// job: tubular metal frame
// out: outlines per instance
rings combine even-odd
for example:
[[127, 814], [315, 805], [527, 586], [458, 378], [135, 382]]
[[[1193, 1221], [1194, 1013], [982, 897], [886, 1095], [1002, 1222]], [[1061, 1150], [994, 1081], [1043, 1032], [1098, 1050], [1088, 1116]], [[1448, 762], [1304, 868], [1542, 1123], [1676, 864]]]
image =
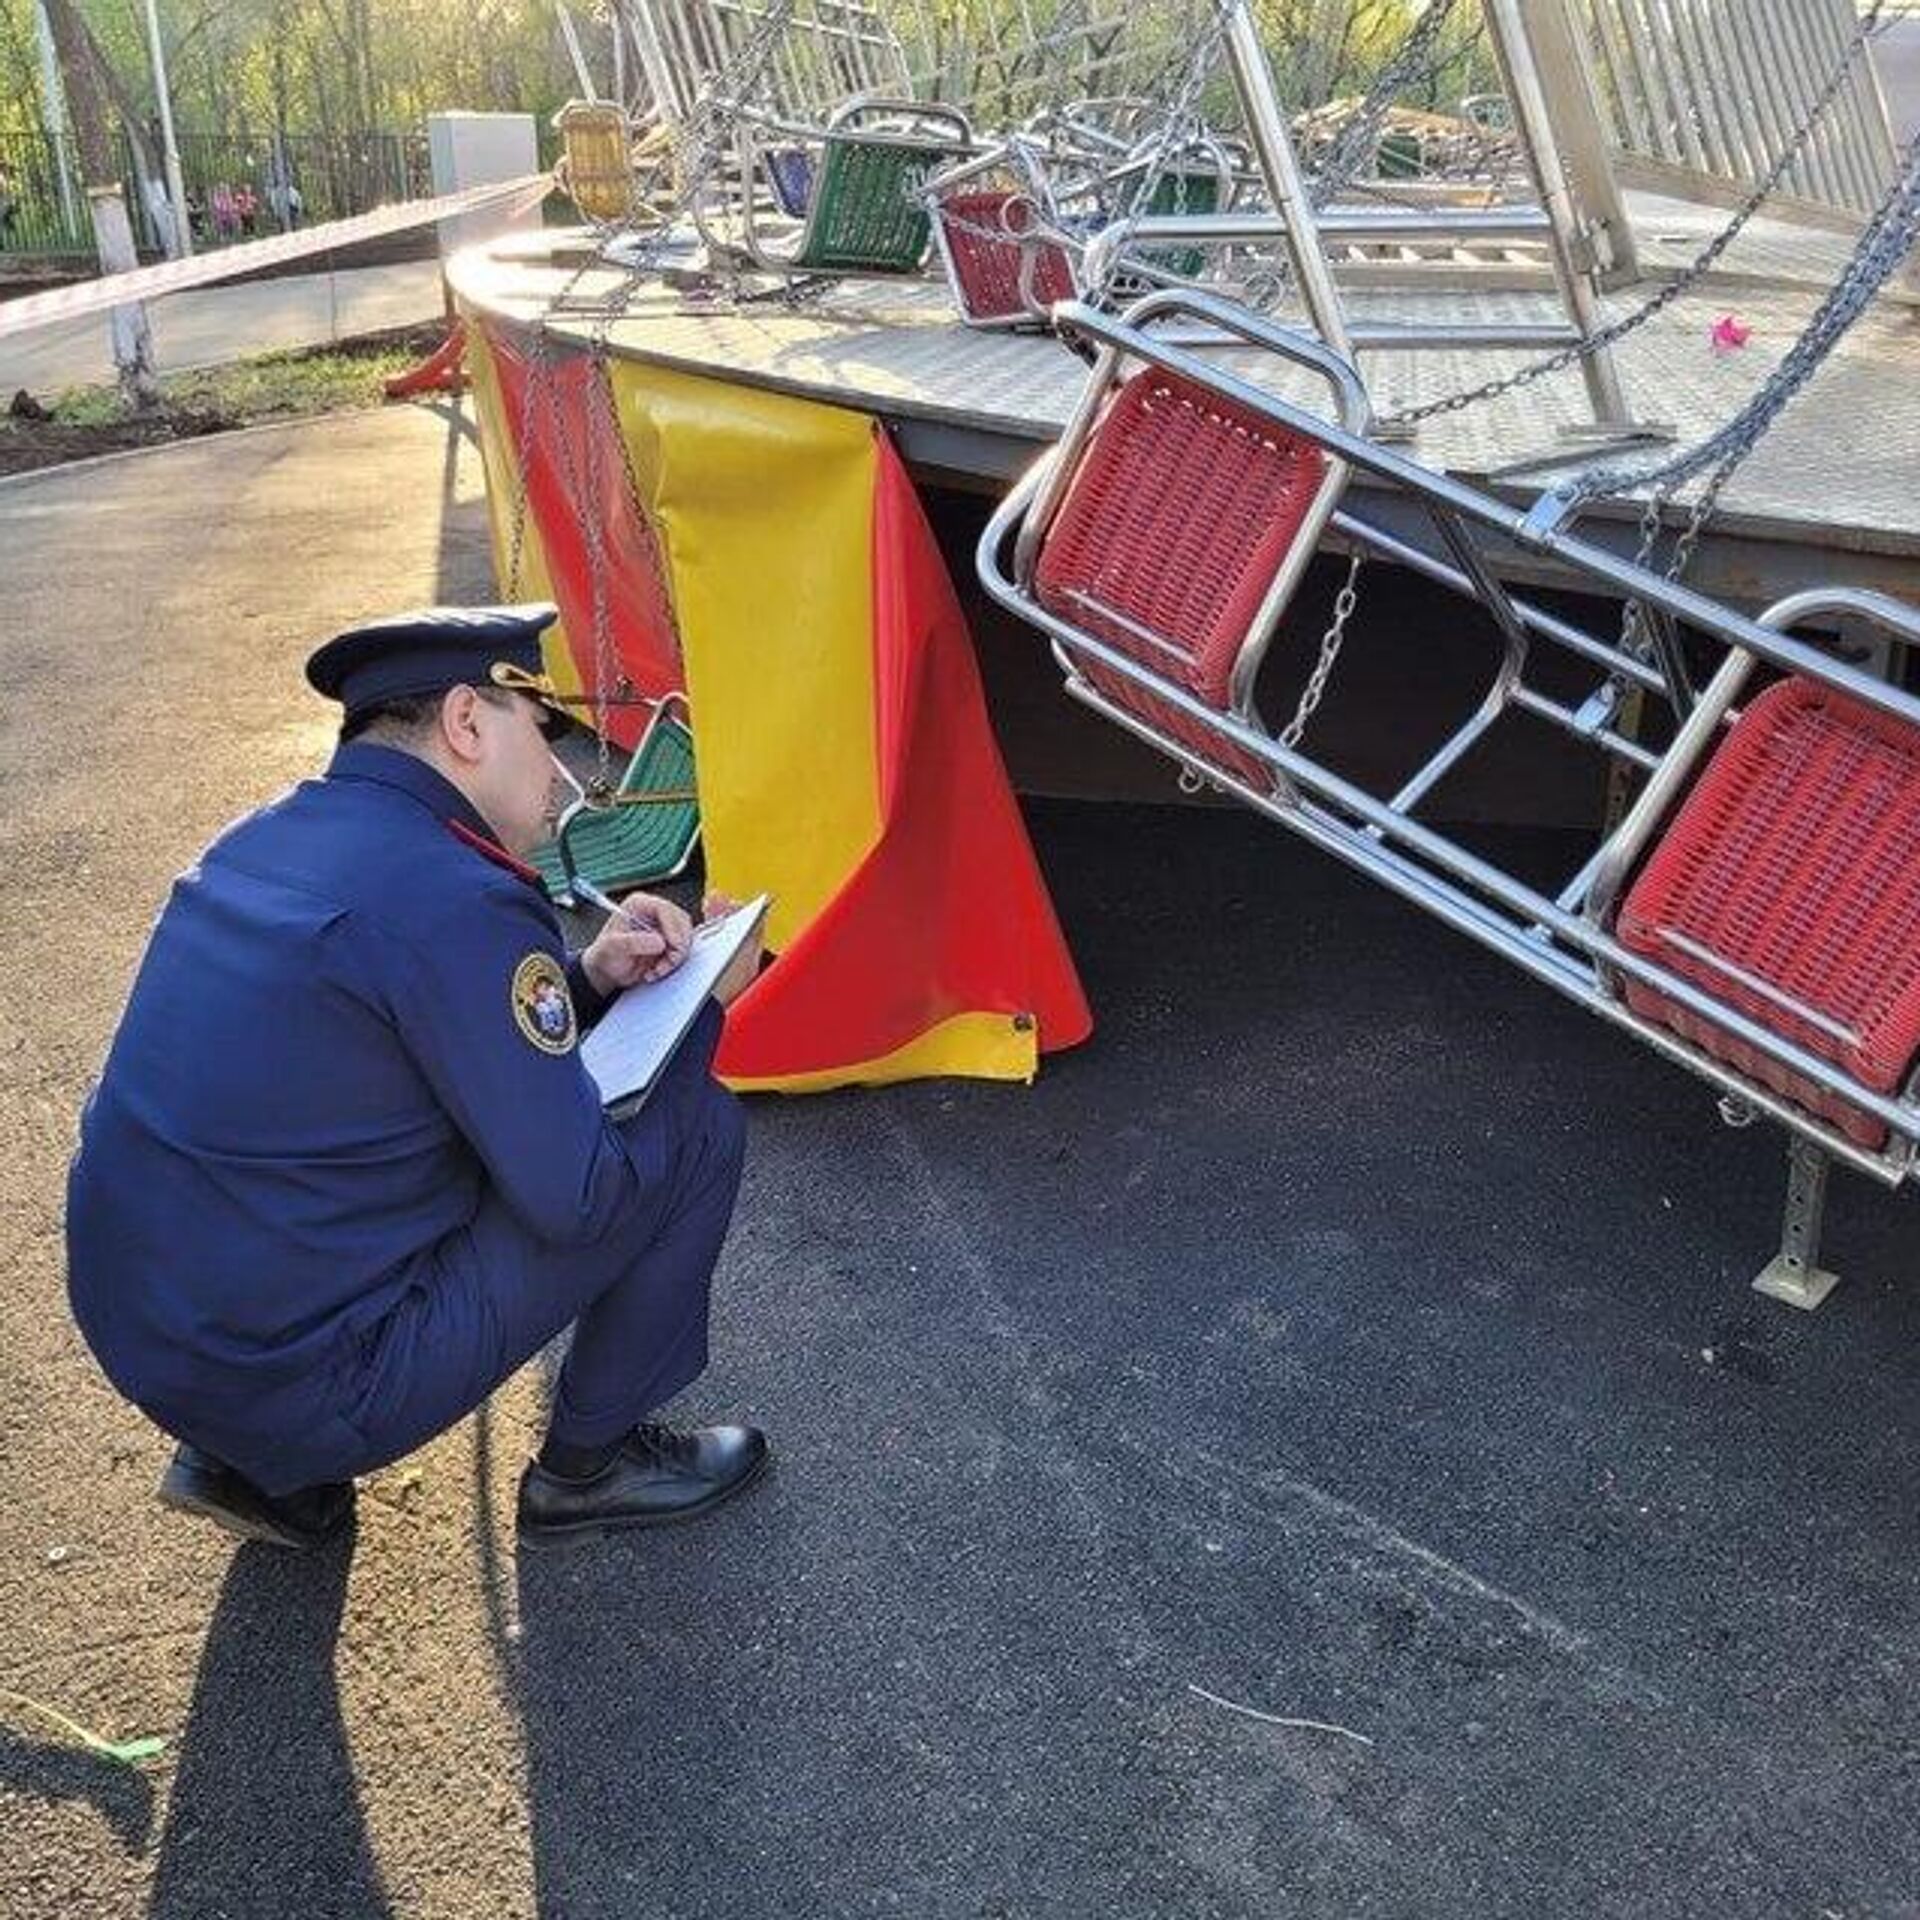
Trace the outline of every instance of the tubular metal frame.
[[[975, 146], [972, 127], [964, 112], [949, 104], [865, 95], [845, 101], [821, 128], [736, 105], [738, 193], [731, 210], [738, 214], [738, 234], [717, 229], [714, 209], [698, 202], [693, 210], [696, 227], [712, 253], [743, 256], [762, 271], [779, 276], [813, 279], [898, 279], [919, 277], [925, 259], [912, 270], [808, 265], [804, 260], [821, 210], [826, 160], [817, 167], [807, 210], [788, 249], [774, 246], [760, 227], [758, 173], [769, 136], [825, 151], [836, 144], [875, 148], [927, 149], [934, 144], [933, 127], [941, 126], [952, 130], [951, 152], [964, 154]], [[928, 132], [907, 132], [896, 126], [862, 124], [873, 119], [914, 122]]]
[[[1225, 790], [1408, 899], [1838, 1160], [1894, 1188], [1912, 1175], [1920, 1145], [1920, 1089], [1911, 1079], [1896, 1098], [1881, 1093], [1615, 938], [1608, 925], [1623, 877], [1715, 739], [1756, 661], [1817, 680], [1920, 729], [1920, 700], [1785, 633], [1808, 616], [1842, 613], [1870, 617], [1908, 643], [1920, 640], [1920, 613], [1878, 596], [1838, 588], [1791, 596], [1754, 621], [1577, 537], [1554, 511], [1524, 514], [1185, 350], [1146, 327], [1169, 314], [1194, 318], [1321, 376], [1339, 395], [1361, 390], [1357, 374], [1323, 343], [1184, 289], [1151, 293], [1116, 320], [1073, 302], [1055, 309], [1059, 327], [1098, 343], [1098, 357], [1059, 443], [1024, 477], [992, 516], [977, 547], [977, 572], [989, 595], [1051, 638], [1074, 697]], [[1156, 365], [1213, 390], [1318, 446], [1342, 475], [1353, 468], [1422, 503], [1451, 559], [1416, 548], [1349, 509], [1328, 515], [1325, 524], [1348, 542], [1418, 571], [1484, 604], [1502, 635], [1502, 653], [1481, 705], [1392, 797], [1383, 800], [1234, 713], [1216, 708], [1040, 604], [1033, 587], [1040, 552], [1108, 395], [1131, 362]], [[1641, 796], [1601, 849], [1556, 897], [1541, 892], [1417, 820], [1415, 807], [1507, 711], [1525, 712], [1630, 760], [1649, 776]], [[1510, 594], [1476, 534], [1554, 559], [1594, 589], [1631, 597], [1728, 649], [1714, 680], [1697, 700], [1665, 671]], [[1886, 1147], [1872, 1151], [1628, 1006], [1621, 986], [1631, 977], [1774, 1062], [1885, 1123]], [[1679, 724], [1672, 746], [1657, 756], [1524, 684], [1532, 639], [1551, 642], [1617, 679], [1662, 696]], [[1090, 659], [1275, 772], [1272, 790], [1258, 790], [1104, 694], [1080, 669]], [[1319, 533], [1303, 528], [1286, 568], [1296, 578]], [[1276, 590], [1261, 609], [1270, 629], [1286, 599]], [[1001, 563], [1011, 536], [1012, 572]]]
[[[1349, 476], [1349, 464], [1336, 453], [1328, 458], [1310, 506], [1241, 643], [1229, 681], [1229, 712], [1243, 724], [1261, 725], [1253, 706], [1254, 683], [1262, 660], [1280, 620], [1337, 509]], [[1324, 380], [1345, 428], [1363, 435], [1371, 425], [1371, 408], [1364, 384], [1350, 364], [1315, 342], [1301, 338], [1299, 360]], [[1018, 537], [1015, 565], [1030, 582], [1045, 535], [1059, 512], [1073, 473], [1073, 462], [1064, 459], [1050, 468]], [[1262, 345], [1264, 328], [1224, 302], [1167, 289], [1148, 296], [1129, 309], [1129, 318], [1185, 308], [1206, 314], [1220, 330], [1250, 345]], [[1102, 351], [1063, 434], [1061, 446], [1084, 447], [1107, 395], [1118, 387], [1120, 355], [1107, 345]], [[1069, 686], [1088, 684], [1078, 665], [1056, 636], [1053, 652], [1069, 677]], [[1076, 303], [1055, 308], [1055, 323], [1094, 311]], [[1185, 354], [1158, 363], [1182, 372]], [[1218, 384], [1202, 376], [1202, 385]]]
[[[1591, 271], [1596, 262], [1559, 155], [1547, 96], [1517, 0], [1484, 0], [1486, 19], [1538, 201], [1526, 223], [1528, 236], [1544, 242], [1552, 276], [1568, 319], [1559, 325], [1521, 329], [1503, 327], [1427, 329], [1409, 325], [1378, 333], [1355, 329], [1345, 315], [1326, 245], [1340, 217], [1315, 207], [1303, 179], [1264, 47], [1246, 0], [1218, 0], [1224, 16], [1226, 55], [1245, 117], [1247, 137], [1267, 191], [1273, 232], [1283, 240], [1315, 331], [1344, 358], [1369, 347], [1554, 347], [1592, 338], [1603, 322]], [[1596, 427], [1609, 434], [1644, 438], [1656, 431], [1633, 421], [1608, 349], [1600, 348], [1579, 363]], [[1459, 216], [1438, 211], [1402, 216], [1397, 237], [1443, 241], [1456, 230]], [[1131, 223], [1128, 244], [1179, 237], [1175, 225], [1150, 217]]]
[[[1078, 288], [1077, 255], [1085, 243], [1055, 228], [1048, 209], [1037, 202], [1032, 193], [1019, 186], [1011, 190], [1001, 214], [1004, 244], [1020, 248], [1018, 287], [1021, 309], [991, 316], [970, 310], [963, 276], [939, 202], [945, 196], [979, 181], [991, 180], [997, 173], [1017, 172], [1020, 156], [1037, 167], [1041, 150], [1038, 140], [1018, 133], [937, 173], [926, 182], [922, 192], [929, 205], [934, 245], [963, 324], [982, 331], [1035, 329], [1048, 325], [1048, 310], [1032, 290], [1041, 247], [1059, 248]], [[1031, 224], [1016, 229], [1006, 218], [1016, 205], [1027, 210]]]
[[[1056, 249], [1078, 294], [1105, 273], [1115, 236], [1130, 233], [1137, 223], [1123, 220], [1089, 234], [1096, 212], [1076, 231], [1064, 221], [1051, 191], [1055, 174], [1065, 171], [1074, 177], [1073, 197], [1079, 201], [1107, 195], [1114, 185], [1149, 168], [1153, 141], [1126, 147], [1102, 133], [1094, 136], [1111, 151], [1071, 151], [1060, 144], [1072, 124], [1063, 117], [1047, 139], [1031, 131], [1014, 134], [941, 170], [925, 182], [921, 193], [930, 210], [936, 249], [963, 323], [978, 330], [1043, 329], [1050, 325], [1050, 305], [1034, 292], [1041, 249]], [[1018, 286], [1023, 309], [994, 316], [971, 311], [947, 225], [936, 205], [943, 196], [998, 172], [1030, 176], [1047, 187], [1044, 203], [1022, 183], [1012, 193], [1002, 214], [1004, 232], [994, 237], [1021, 250]], [[1204, 173], [1220, 181], [1220, 202], [1227, 205], [1245, 178], [1222, 142], [1202, 129], [1172, 146], [1165, 172]], [[1129, 258], [1125, 271], [1135, 280], [1157, 286], [1192, 284], [1185, 276], [1144, 258]], [[1196, 225], [1208, 239], [1207, 223], [1226, 215], [1166, 216], [1174, 226]], [[1017, 229], [1004, 221], [1015, 205], [1025, 208], [1031, 224]], [[1256, 223], [1263, 232], [1280, 232], [1279, 222], [1269, 215]], [[1205, 166], [1181, 165], [1196, 159]]]

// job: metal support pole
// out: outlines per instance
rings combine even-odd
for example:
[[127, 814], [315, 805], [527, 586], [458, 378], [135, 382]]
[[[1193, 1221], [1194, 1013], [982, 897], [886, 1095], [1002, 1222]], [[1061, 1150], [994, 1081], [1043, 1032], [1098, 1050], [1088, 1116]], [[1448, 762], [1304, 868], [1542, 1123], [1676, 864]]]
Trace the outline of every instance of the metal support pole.
[[1318, 335], [1337, 352], [1351, 361], [1353, 352], [1339, 295], [1320, 240], [1317, 221], [1296, 157], [1266, 55], [1245, 0], [1220, 0], [1227, 13], [1226, 50], [1256, 155], [1275, 209], [1284, 218], [1296, 275]]
[[158, 16], [158, 0], [147, 0], [145, 9], [151, 61], [162, 133], [164, 166], [169, 199], [172, 207], [174, 244], [168, 248], [169, 256], [182, 259], [192, 253], [190, 222], [170, 98], [170, 89]]
[[[1543, 206], [1552, 221], [1549, 254], [1564, 302], [1584, 334], [1592, 336], [1603, 323], [1595, 291], [1586, 271], [1588, 244], [1580, 229], [1578, 213], [1560, 157], [1548, 101], [1540, 79], [1519, 0], [1486, 0], [1485, 16], [1520, 136]], [[1605, 428], [1635, 431], [1611, 357], [1603, 351], [1586, 356], [1580, 364], [1596, 421]]]
[[1804, 1310], [1817, 1308], [1838, 1282], [1838, 1275], [1817, 1265], [1829, 1166], [1828, 1156], [1818, 1147], [1796, 1135], [1790, 1137], [1788, 1185], [1780, 1250], [1752, 1283], [1755, 1290]]
[[69, 234], [85, 239], [87, 232], [74, 194], [67, 141], [67, 119], [63, 87], [51, 27], [41, 0], [35, 0], [34, 19], [40, 64], [43, 120], [52, 155], [64, 226]]
[[575, 23], [567, 6], [561, 3], [555, 10], [567, 52], [584, 100], [597, 103], [599, 96], [584, 57]]
[[676, 88], [670, 68], [646, 7], [631, 8], [622, 0], [613, 13], [618, 31], [630, 36], [641, 82], [649, 97], [643, 105], [637, 100], [633, 103], [635, 120], [651, 119], [662, 123], [680, 123], [686, 119], [686, 107]]
[[1548, 104], [1557, 153], [1563, 156], [1574, 204], [1585, 219], [1596, 257], [1591, 268], [1600, 286], [1632, 284], [1640, 275], [1631, 216], [1614, 171], [1610, 143], [1594, 89], [1585, 36], [1568, 11], [1567, 0], [1533, 0], [1528, 15], [1535, 68]]

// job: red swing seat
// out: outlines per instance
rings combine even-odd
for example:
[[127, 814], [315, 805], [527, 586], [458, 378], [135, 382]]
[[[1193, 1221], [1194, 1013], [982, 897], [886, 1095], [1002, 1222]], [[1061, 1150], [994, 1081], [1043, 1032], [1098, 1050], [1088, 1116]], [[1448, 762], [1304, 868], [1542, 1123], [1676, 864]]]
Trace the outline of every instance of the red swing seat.
[[[1224, 714], [1252, 721], [1251, 671], [1270, 636], [1255, 631], [1261, 609], [1328, 477], [1321, 449], [1257, 413], [1165, 369], [1150, 365], [1125, 382], [1110, 400], [1085, 449], [1037, 560], [1033, 589], [1042, 607], [1074, 623]], [[1274, 786], [1273, 768], [1108, 667], [1080, 656], [1075, 664], [1099, 692], [1218, 769], [1265, 792]]]
[[1074, 298], [1077, 291], [1068, 252], [1056, 239], [1026, 240], [1035, 218], [1031, 197], [1010, 187], [941, 192], [934, 202], [936, 229], [964, 319], [970, 324], [1001, 326], [1040, 321], [1053, 303]]
[[[1920, 729], [1805, 678], [1787, 678], [1757, 696], [1734, 724], [1635, 881], [1620, 910], [1617, 932], [1622, 944], [1665, 965], [1773, 1032], [1842, 1067], [1875, 1092], [1895, 1093], [1920, 1058]], [[1887, 1143], [1887, 1126], [1838, 1095], [1815, 1086], [1646, 984], [1626, 981], [1628, 1005], [1875, 1150]]]

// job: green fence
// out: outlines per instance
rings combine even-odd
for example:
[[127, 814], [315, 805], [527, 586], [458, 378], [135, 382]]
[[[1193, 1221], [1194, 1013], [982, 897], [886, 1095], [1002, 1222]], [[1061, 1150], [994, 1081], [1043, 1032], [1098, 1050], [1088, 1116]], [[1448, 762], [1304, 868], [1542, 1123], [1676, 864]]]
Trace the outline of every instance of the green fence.
[[0, 252], [52, 256], [93, 251], [85, 200], [74, 181], [72, 171], [58, 166], [51, 141], [36, 135], [0, 135]]
[[[371, 210], [383, 204], [424, 197], [432, 191], [425, 135], [372, 132], [337, 136], [252, 137], [182, 133], [178, 144], [195, 250], [227, 245]], [[86, 205], [68, 142], [62, 155], [47, 136], [0, 134], [0, 256], [91, 257], [93, 246]], [[119, 141], [120, 172], [141, 249], [153, 255], [164, 254], [172, 214], [162, 180], [141, 178], [129, 140]]]

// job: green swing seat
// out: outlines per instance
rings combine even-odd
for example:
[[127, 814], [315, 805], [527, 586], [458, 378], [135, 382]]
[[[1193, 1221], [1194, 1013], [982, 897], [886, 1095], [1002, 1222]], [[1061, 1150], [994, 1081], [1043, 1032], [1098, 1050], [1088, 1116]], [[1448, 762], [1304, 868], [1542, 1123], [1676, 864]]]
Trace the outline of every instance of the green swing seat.
[[925, 258], [930, 234], [930, 218], [915, 196], [927, 176], [954, 157], [952, 146], [836, 135], [827, 140], [795, 267], [809, 271], [855, 271], [912, 274]]
[[[1222, 181], [1219, 172], [1181, 168], [1165, 172], [1155, 184], [1145, 210], [1149, 216], [1205, 215], [1219, 211]], [[1167, 272], [1188, 278], [1200, 276], [1205, 264], [1205, 252], [1198, 247], [1146, 249], [1141, 256]]]
[[566, 906], [574, 902], [573, 878], [579, 876], [606, 893], [678, 876], [689, 863], [698, 840], [699, 819], [692, 734], [683, 717], [670, 712], [678, 697], [663, 701], [634, 752], [610, 804], [595, 807], [581, 797], [566, 808], [554, 837], [530, 856], [551, 898]]
[[[761, 270], [781, 274], [909, 276], [921, 270], [930, 242], [930, 217], [919, 195], [925, 179], [970, 151], [973, 136], [965, 114], [944, 104], [861, 96], [846, 102], [819, 131], [750, 112], [742, 113], [740, 177], [749, 184], [739, 207], [743, 227], [732, 239], [701, 225], [710, 245], [745, 253]], [[776, 197], [783, 209], [800, 213], [800, 231], [775, 242], [759, 230], [753, 186], [763, 163], [772, 168]]]

